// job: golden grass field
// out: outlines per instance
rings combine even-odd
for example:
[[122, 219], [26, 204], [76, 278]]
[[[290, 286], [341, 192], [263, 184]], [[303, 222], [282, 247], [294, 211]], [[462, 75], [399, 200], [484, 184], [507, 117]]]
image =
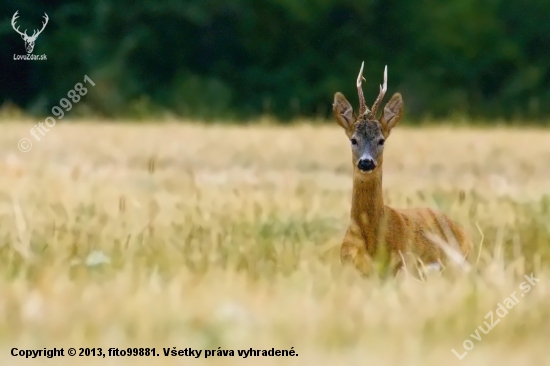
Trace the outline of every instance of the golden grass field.
[[[464, 226], [475, 242], [469, 274], [449, 267], [422, 280], [409, 276], [363, 278], [339, 265], [338, 248], [348, 223], [352, 179], [349, 142], [336, 123], [318, 126], [303, 123], [292, 127], [254, 126], [204, 126], [185, 123], [141, 124], [73, 123], [61, 121], [38, 142], [28, 133], [33, 123], [3, 121], [0, 139], [0, 238], [0, 363], [4, 365], [492, 365], [549, 365], [550, 305], [550, 131], [526, 129], [395, 128], [385, 149], [384, 184], [386, 203], [396, 207], [428, 206], [438, 208]], [[161, 355], [163, 347], [235, 350], [235, 356], [192, 359], [185, 357], [72, 357], [27, 359], [10, 355], [11, 348], [28, 349], [101, 347], [104, 353], [111, 347], [155, 347]], [[474, 332], [488, 313], [494, 310], [515, 291], [518, 301], [488, 334]], [[237, 349], [294, 349], [298, 357], [238, 357]], [[519, 287], [532, 272], [539, 282], [526, 294]], [[29, 138], [34, 144], [26, 154], [16, 148], [20, 138]], [[461, 361], [450, 350], [464, 354], [464, 341], [469, 339], [473, 347]]]

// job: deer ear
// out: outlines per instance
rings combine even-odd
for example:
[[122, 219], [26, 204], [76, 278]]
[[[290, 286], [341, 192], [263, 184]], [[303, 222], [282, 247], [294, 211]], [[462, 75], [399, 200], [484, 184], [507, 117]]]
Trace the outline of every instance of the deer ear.
[[338, 123], [349, 135], [352, 130], [355, 120], [353, 113], [353, 109], [351, 105], [342, 93], [338, 92], [334, 94], [333, 113]]
[[385, 131], [385, 135], [389, 135], [390, 131], [397, 125], [402, 117], [404, 109], [404, 105], [402, 97], [400, 93], [395, 93], [387, 104], [384, 108], [381, 123]]

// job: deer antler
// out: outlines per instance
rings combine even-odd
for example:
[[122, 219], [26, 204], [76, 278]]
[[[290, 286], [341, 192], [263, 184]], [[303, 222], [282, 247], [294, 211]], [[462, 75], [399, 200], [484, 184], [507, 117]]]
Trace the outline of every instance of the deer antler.
[[370, 112], [366, 104], [361, 85], [362, 85], [362, 80], [365, 80], [363, 76], [364, 61], [363, 61], [360, 69], [356, 84], [357, 86], [359, 101], [360, 106], [359, 111], [359, 116], [361, 116], [366, 113]]
[[12, 19], [11, 24], [13, 29], [22, 36], [28, 37], [28, 35], [26, 33], [26, 28], [25, 31], [23, 33], [19, 31], [19, 27], [16, 28], [16, 23], [15, 25], [16, 20], [18, 17], [18, 9], [13, 16]]
[[380, 90], [379, 94], [377, 98], [373, 104], [370, 114], [371, 117], [374, 118], [376, 117], [377, 110], [381, 103], [384, 97], [387, 90], [387, 66], [386, 64], [384, 71], [384, 81], [383, 85], [380, 85]]
[[[38, 37], [39, 34], [43, 31], [47, 24], [49, 19], [46, 13], [45, 12], [45, 16], [42, 16], [45, 18], [45, 22], [42, 22], [43, 26], [41, 30], [37, 33], [36, 32], [36, 30], [34, 30], [33, 35], [29, 38], [34, 38]], [[35, 36], [35, 32], [36, 34]]]

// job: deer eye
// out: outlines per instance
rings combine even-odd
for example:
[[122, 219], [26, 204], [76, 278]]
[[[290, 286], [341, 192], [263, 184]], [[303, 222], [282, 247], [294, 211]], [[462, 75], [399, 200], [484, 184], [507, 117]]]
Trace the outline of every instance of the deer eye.
[[353, 138], [350, 140], [352, 145], [357, 145], [357, 139]]
[[383, 144], [384, 146], [385, 140], [383, 138], [378, 141], [378, 145], [382, 146]]

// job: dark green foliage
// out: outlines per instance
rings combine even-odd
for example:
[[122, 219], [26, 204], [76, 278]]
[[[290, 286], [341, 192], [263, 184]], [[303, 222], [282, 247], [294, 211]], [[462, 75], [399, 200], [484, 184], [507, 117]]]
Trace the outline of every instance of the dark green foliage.
[[[136, 3], [125, 0], [27, 2], [8, 0], [3, 3], [4, 17], [0, 25], [0, 41], [2, 45], [0, 102], [11, 101], [32, 113], [44, 116], [87, 73], [97, 84], [70, 115], [90, 112], [105, 116], [146, 117], [167, 111], [180, 116], [198, 118], [247, 118], [268, 114], [284, 119], [306, 116], [329, 116], [333, 94], [341, 90], [353, 103], [357, 100], [354, 83], [361, 61], [365, 60], [365, 94], [370, 104], [377, 94], [385, 63], [389, 69], [389, 92], [402, 91], [409, 117], [443, 117], [459, 114], [493, 119], [522, 118], [541, 120], [550, 113], [550, 2], [546, 0], [362, 0], [233, 0], [140, 1]], [[11, 29], [10, 20], [15, 10], [19, 10], [21, 30], [38, 28], [44, 11], [49, 15], [49, 23], [36, 42], [34, 54], [47, 54], [48, 61], [15, 61], [12, 54], [25, 54], [22, 38]]]

